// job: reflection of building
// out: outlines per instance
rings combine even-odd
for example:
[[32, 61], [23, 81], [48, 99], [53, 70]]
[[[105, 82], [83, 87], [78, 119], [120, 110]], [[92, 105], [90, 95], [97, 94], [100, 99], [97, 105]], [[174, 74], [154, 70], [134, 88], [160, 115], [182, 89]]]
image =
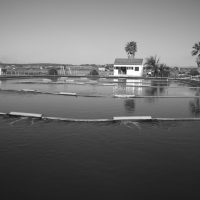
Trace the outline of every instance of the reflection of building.
[[114, 79], [114, 82], [118, 83], [114, 86], [113, 90], [114, 88], [114, 94], [119, 95], [125, 94], [128, 95], [134, 95], [139, 96], [137, 95], [142, 95], [143, 89], [142, 84], [143, 86], [143, 83], [141, 79]]
[[114, 64], [114, 76], [125, 76], [138, 77], [142, 77], [143, 73], [143, 59], [139, 59], [127, 58], [129, 59], [123, 58], [116, 58]]

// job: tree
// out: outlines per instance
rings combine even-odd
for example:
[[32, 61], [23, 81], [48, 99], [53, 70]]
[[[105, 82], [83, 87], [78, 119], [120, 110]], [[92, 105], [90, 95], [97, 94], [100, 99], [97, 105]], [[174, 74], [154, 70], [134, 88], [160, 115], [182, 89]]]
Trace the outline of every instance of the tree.
[[97, 69], [92, 69], [89, 74], [90, 75], [94, 76], [98, 76], [99, 74]]
[[52, 68], [52, 70], [51, 68], [48, 72], [49, 75], [58, 75], [58, 71], [57, 70]]
[[7, 69], [3, 68], [2, 71], [3, 74], [6, 74], [7, 73]]
[[137, 51], [137, 46], [136, 42], [132, 41], [130, 42], [128, 42], [125, 47], [125, 50], [129, 58], [134, 58], [135, 54]]
[[159, 66], [159, 74], [161, 77], [165, 76], [163, 77], [168, 77], [170, 73], [170, 68], [165, 64], [161, 63]]
[[159, 75], [158, 74], [159, 66], [159, 58], [156, 57], [158, 56], [151, 56], [148, 58], [146, 58], [145, 66], [148, 68], [153, 70], [154, 77], [155, 76]]
[[166, 64], [160, 64], [159, 67], [160, 76], [163, 77], [165, 68], [166, 66]]
[[193, 48], [192, 53], [191, 51], [192, 56], [196, 56], [197, 54], [196, 63], [197, 61], [197, 66], [200, 67], [200, 42], [196, 43], [195, 43], [193, 47], [191, 48]]

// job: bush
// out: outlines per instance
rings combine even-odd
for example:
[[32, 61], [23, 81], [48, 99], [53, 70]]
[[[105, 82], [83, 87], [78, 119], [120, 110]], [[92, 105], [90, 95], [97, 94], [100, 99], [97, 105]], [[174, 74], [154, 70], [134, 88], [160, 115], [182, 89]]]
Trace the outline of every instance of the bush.
[[58, 73], [56, 69], [50, 69], [48, 72], [49, 75], [58, 75]]
[[94, 69], [90, 71], [89, 75], [95, 76], [99, 75], [98, 71], [95, 69]]
[[199, 72], [195, 69], [191, 69], [189, 73], [189, 75], [194, 76], [199, 75]]

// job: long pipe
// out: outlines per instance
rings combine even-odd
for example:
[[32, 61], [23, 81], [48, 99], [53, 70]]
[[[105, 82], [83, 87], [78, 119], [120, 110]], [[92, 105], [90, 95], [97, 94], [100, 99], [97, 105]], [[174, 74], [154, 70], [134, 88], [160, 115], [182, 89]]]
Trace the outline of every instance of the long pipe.
[[153, 118], [150, 116], [119, 116], [108, 119], [85, 119], [71, 118], [53, 117], [44, 116], [43, 114], [33, 113], [12, 112], [6, 113], [0, 112], [0, 116], [11, 117], [15, 117], [19, 118], [22, 117], [31, 118], [35, 118], [43, 120], [63, 121], [70, 122], [108, 122], [127, 121], [131, 121], [144, 122], [163, 121], [200, 121], [200, 118], [160, 118]]

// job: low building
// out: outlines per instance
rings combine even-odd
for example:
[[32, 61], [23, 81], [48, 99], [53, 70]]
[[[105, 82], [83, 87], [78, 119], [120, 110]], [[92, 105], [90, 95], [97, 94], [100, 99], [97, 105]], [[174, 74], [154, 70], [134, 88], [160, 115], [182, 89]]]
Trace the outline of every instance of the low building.
[[142, 77], [143, 75], [143, 59], [127, 58], [116, 58], [114, 64], [114, 76], [119, 76], [136, 77]]

